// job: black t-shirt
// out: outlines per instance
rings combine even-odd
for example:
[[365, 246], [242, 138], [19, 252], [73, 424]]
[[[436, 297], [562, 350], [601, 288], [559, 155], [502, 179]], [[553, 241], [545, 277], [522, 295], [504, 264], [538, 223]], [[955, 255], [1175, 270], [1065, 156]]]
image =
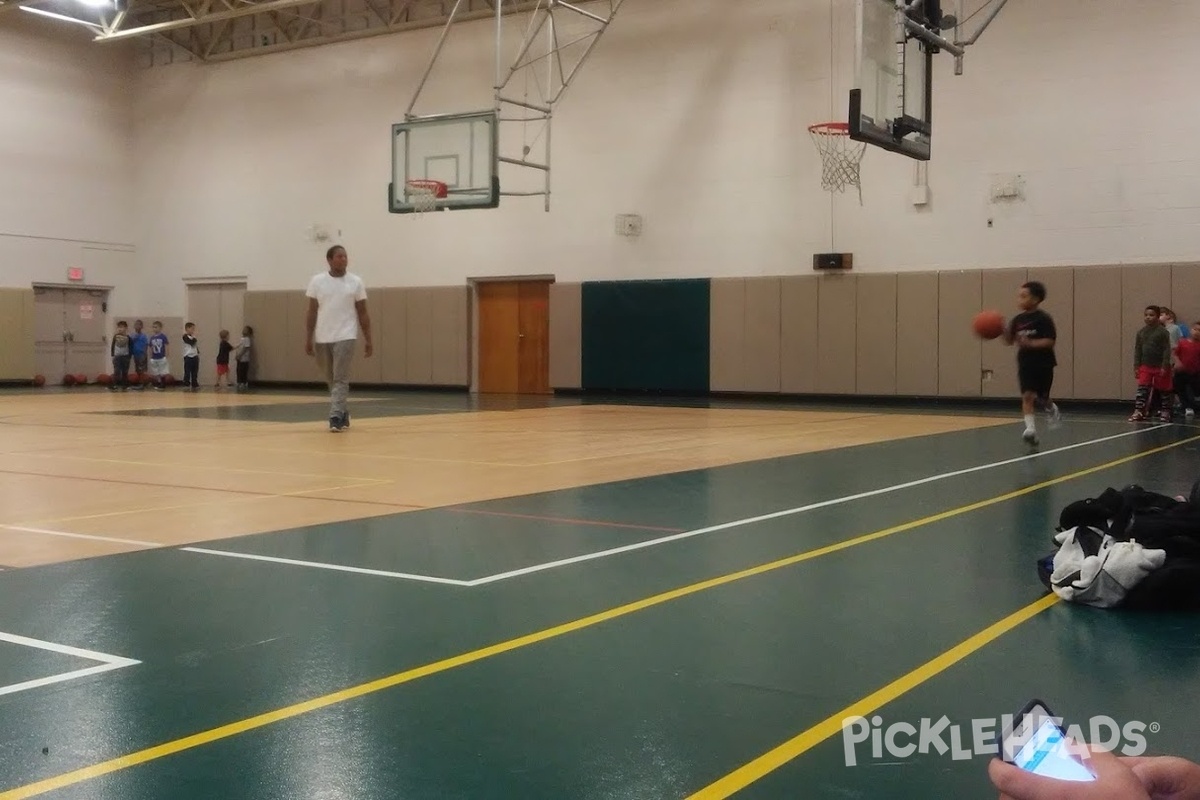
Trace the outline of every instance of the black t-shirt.
[[218, 351], [216, 363], [220, 365], [228, 365], [230, 354], [234, 347], [226, 340], [221, 340], [218, 347]]
[[[1009, 330], [1015, 342], [1021, 339], [1056, 339], [1056, 327], [1050, 315], [1040, 309], [1033, 309], [1019, 314], [1012, 318]], [[1018, 362], [1020, 366], [1035, 367], [1053, 367], [1057, 365], [1054, 347], [1048, 349], [1034, 348], [1022, 348], [1018, 350]]]

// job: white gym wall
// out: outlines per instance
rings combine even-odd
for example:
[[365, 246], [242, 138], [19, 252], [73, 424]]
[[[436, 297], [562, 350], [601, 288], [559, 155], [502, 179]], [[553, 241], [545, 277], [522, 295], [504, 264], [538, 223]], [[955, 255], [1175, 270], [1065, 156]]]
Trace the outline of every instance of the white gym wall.
[[[805, 129], [809, 123], [843, 118], [853, 63], [851, 0], [656, 0], [628, 0], [554, 116], [552, 213], [543, 213], [540, 198], [505, 198], [500, 209], [397, 217], [386, 212], [389, 124], [400, 120], [439, 32], [433, 29], [209, 65], [177, 65], [138, 71], [127, 85], [112, 51], [73, 30], [53, 39], [3, 19], [0, 46], [12, 64], [0, 73], [0, 99], [26, 112], [1, 126], [0, 194], [6, 229], [51, 241], [4, 238], [1, 276], [5, 285], [27, 285], [38, 268], [62, 272], [73, 250], [57, 249], [59, 237], [137, 244], [137, 280], [150, 312], [182, 313], [184, 276], [248, 274], [251, 289], [298, 288], [321, 264], [325, 246], [305, 237], [310, 225], [325, 225], [350, 248], [353, 266], [373, 285], [449, 285], [473, 276], [554, 272], [561, 280], [794, 274], [810, 272], [812, 252], [853, 251], [856, 272], [1194, 260], [1200, 256], [1200, 205], [1194, 198], [1200, 164], [1192, 144], [1200, 113], [1188, 100], [1189, 79], [1200, 71], [1200, 52], [1189, 49], [1200, 30], [1200, 4], [1157, 0], [1064, 0], [1010, 3], [966, 57], [964, 76], [954, 77], [948, 55], [937, 65], [929, 204], [913, 205], [914, 161], [869, 148], [862, 167], [864, 207], [853, 193], [831, 199], [819, 186], [819, 161]], [[490, 105], [493, 27], [489, 21], [457, 26], [416, 110], [421, 113], [476, 110]], [[617, 237], [613, 217], [624, 212], [643, 215], [641, 237]], [[994, 184], [1017, 182], [1024, 197], [992, 200]]]
[[140, 301], [135, 273], [133, 209], [134, 163], [132, 132], [133, 63], [124, 49], [98, 48], [83, 29], [10, 11], [0, 21], [0, 180], [0, 286], [28, 288], [33, 282], [66, 283], [68, 267], [82, 267], [87, 284], [118, 286], [112, 297], [112, 311], [122, 314]]

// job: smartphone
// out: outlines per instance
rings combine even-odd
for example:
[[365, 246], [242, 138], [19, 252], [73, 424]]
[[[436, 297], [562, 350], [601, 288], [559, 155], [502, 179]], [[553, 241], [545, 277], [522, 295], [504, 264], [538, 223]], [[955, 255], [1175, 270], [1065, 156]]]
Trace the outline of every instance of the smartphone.
[[1004, 759], [1027, 771], [1044, 776], [1068, 781], [1085, 782], [1096, 780], [1096, 775], [1089, 766], [1070, 750], [1067, 734], [1043, 702], [1035, 699], [1029, 702], [1014, 718], [1011, 728], [1003, 732], [1002, 751]]

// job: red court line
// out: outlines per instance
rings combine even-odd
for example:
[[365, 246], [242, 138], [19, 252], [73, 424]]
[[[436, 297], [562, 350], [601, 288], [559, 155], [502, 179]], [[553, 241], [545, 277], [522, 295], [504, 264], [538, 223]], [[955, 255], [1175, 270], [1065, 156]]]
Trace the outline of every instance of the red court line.
[[[26, 470], [10, 470], [0, 468], [0, 473], [60, 480], [69, 480], [148, 487], [228, 493], [259, 497], [284, 497], [297, 499], [387, 506], [396, 508], [425, 509], [427, 506], [348, 498], [324, 497], [309, 497], [308, 493], [328, 492], [336, 489], [318, 487], [310, 490], [304, 490], [306, 494], [268, 492], [240, 489], [182, 485], [149, 481], [77, 476], [35, 472]], [[139, 509], [133, 508], [130, 513], [136, 513]]]
[[457, 507], [450, 507], [443, 510], [465, 513], [498, 516], [540, 521], [580, 525], [595, 526], [674, 533], [686, 531], [684, 528], [666, 527], [606, 521], [544, 516]]

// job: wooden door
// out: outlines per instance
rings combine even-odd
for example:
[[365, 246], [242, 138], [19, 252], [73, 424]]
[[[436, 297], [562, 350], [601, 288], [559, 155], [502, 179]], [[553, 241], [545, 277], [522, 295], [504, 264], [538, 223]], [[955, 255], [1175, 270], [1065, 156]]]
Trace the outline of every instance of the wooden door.
[[544, 280], [480, 282], [477, 286], [479, 333], [479, 391], [484, 393], [549, 394], [549, 282]]

